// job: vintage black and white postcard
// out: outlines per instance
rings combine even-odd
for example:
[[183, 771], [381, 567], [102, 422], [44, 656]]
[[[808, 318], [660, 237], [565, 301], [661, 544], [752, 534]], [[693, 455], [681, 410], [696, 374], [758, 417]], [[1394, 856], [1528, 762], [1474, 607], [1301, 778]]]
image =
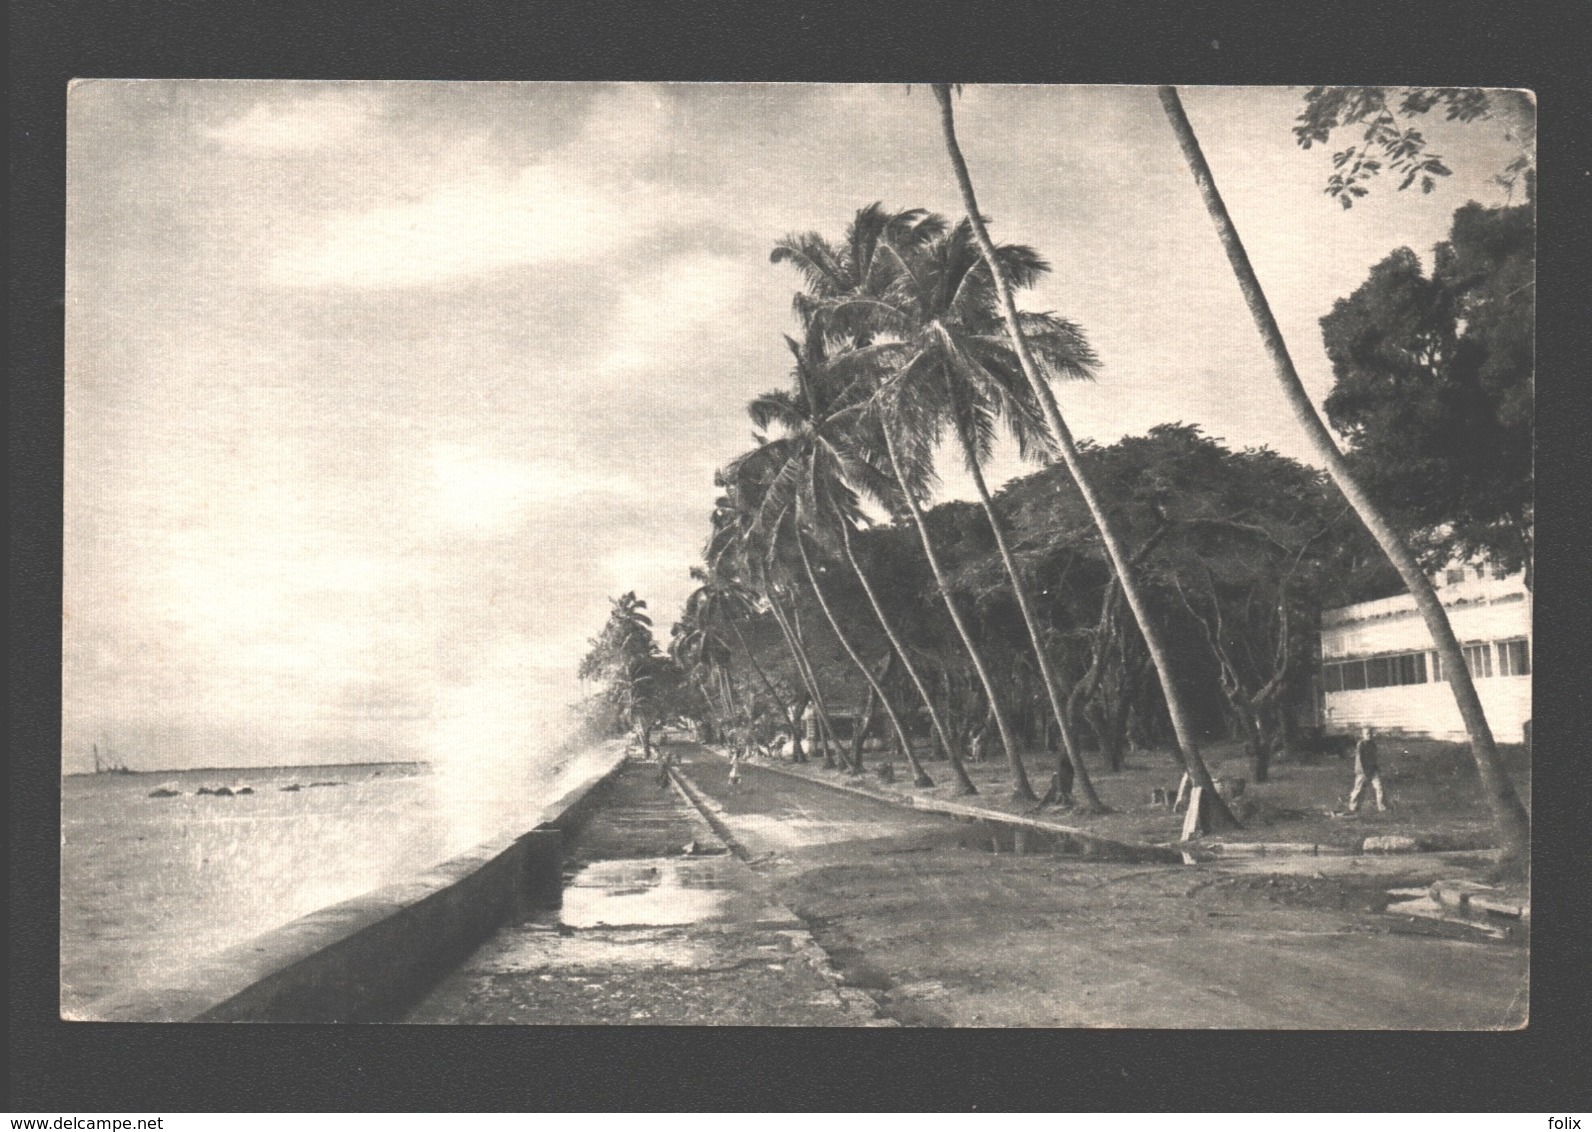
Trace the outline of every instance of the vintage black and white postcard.
[[1511, 1030], [1529, 1018], [1536, 109], [1531, 93], [1500, 88], [83, 80], [68, 92], [60, 1013], [65, 1020], [421, 1022], [435, 1024]]

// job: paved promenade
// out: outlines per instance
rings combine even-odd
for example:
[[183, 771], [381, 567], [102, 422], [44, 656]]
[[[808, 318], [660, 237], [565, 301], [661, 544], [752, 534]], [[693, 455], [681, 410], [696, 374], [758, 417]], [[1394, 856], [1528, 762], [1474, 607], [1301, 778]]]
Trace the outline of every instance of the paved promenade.
[[683, 792], [658, 787], [656, 766], [633, 764], [569, 853], [564, 908], [555, 918], [503, 930], [427, 998], [408, 1019], [417, 1022], [554, 1023], [1489, 1029], [1520, 1026], [1527, 1014], [1527, 950], [1521, 946], [1442, 937], [1428, 924], [1386, 914], [1388, 888], [1455, 876], [1469, 866], [1462, 856], [1344, 857], [1189, 865], [1118, 862], [1067, 856], [977, 822], [910, 809], [750, 765], [732, 785], [722, 756], [699, 746], [681, 746]]
[[634, 762], [622, 770], [607, 799], [566, 851], [564, 900], [559, 912], [499, 931], [404, 1019], [412, 1023], [677, 1024], [860, 1026], [884, 1024], [871, 997], [843, 985], [801, 921], [773, 897], [755, 872], [728, 850], [676, 785], [660, 786], [657, 766]]

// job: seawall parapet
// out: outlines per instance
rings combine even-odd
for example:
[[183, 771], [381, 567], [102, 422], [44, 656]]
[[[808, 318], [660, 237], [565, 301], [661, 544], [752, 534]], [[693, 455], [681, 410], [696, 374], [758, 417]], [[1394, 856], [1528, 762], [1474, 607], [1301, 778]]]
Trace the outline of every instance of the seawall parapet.
[[603, 756], [591, 773], [541, 808], [525, 823], [530, 829], [492, 838], [415, 876], [312, 913], [195, 964], [178, 983], [119, 992], [97, 1000], [69, 1020], [148, 1022], [378, 1022], [394, 1015], [504, 923], [539, 906], [556, 906], [561, 892], [562, 840], [584, 821], [626, 759], [621, 741], [603, 746]]

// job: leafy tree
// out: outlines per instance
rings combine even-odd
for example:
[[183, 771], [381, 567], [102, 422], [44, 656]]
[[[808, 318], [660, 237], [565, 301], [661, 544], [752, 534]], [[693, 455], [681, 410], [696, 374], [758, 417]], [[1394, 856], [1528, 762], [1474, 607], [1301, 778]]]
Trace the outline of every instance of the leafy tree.
[[1531, 584], [1533, 512], [1534, 208], [1531, 204], [1491, 209], [1472, 203], [1456, 211], [1450, 239], [1435, 248], [1433, 272], [1427, 277], [1413, 251], [1402, 247], [1373, 268], [1368, 279], [1321, 320], [1324, 341], [1337, 380], [1324, 405], [1330, 422], [1350, 443], [1350, 464], [1368, 490], [1403, 528], [1426, 569], [1433, 570], [1456, 558], [1481, 557], [1508, 571], [1524, 569]]
[[1430, 580], [1389, 519], [1361, 485], [1303, 387], [1268, 302], [1219, 191], [1175, 88], [1168, 86], [1159, 91], [1167, 117], [1230, 262], [1285, 397], [1318, 458], [1395, 567], [1412, 596], [1434, 642], [1470, 740], [1478, 775], [1498, 832], [1505, 861], [1514, 868], [1529, 865], [1530, 820], [1500, 760], [1496, 744], [1456, 636]]
[[1445, 87], [1318, 87], [1310, 88], [1293, 132], [1299, 145], [1306, 149], [1329, 140], [1336, 131], [1353, 127], [1360, 130], [1358, 141], [1333, 154], [1334, 169], [1324, 190], [1346, 209], [1369, 192], [1366, 183], [1385, 171], [1400, 178], [1400, 191], [1419, 183], [1422, 193], [1430, 193], [1451, 171], [1440, 156], [1430, 151], [1425, 135], [1413, 125], [1400, 125], [1440, 107], [1448, 121], [1470, 122], [1502, 116], [1523, 150], [1496, 178], [1510, 189], [1524, 177], [1529, 191], [1534, 178], [1535, 108], [1529, 95], [1522, 91]]
[[1167, 531], [1152, 557], [1152, 566], [1179, 595], [1215, 665], [1219, 690], [1250, 758], [1255, 781], [1267, 782], [1272, 758], [1283, 747], [1288, 729], [1287, 705], [1308, 686], [1314, 611], [1335, 603], [1345, 555], [1359, 534], [1347, 507], [1333, 499], [1322, 474], [1264, 449], [1231, 453], [1190, 426], [1161, 427], [1145, 439], [1156, 443], [1155, 479], [1171, 490], [1157, 505]]

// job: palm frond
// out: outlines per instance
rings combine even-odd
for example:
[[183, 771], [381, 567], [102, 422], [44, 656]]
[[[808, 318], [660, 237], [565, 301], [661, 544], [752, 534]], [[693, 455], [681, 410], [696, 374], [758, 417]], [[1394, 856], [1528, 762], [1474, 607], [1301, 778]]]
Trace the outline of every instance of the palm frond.
[[788, 263], [796, 267], [805, 281], [809, 291], [818, 296], [832, 294], [845, 273], [840, 257], [829, 243], [816, 232], [789, 235], [776, 242], [770, 254], [770, 262], [775, 264]]
[[797, 431], [801, 427], [804, 417], [792, 394], [786, 390], [776, 390], [761, 395], [747, 404], [747, 414], [758, 428], [766, 430], [772, 425], [777, 425], [789, 432]]

